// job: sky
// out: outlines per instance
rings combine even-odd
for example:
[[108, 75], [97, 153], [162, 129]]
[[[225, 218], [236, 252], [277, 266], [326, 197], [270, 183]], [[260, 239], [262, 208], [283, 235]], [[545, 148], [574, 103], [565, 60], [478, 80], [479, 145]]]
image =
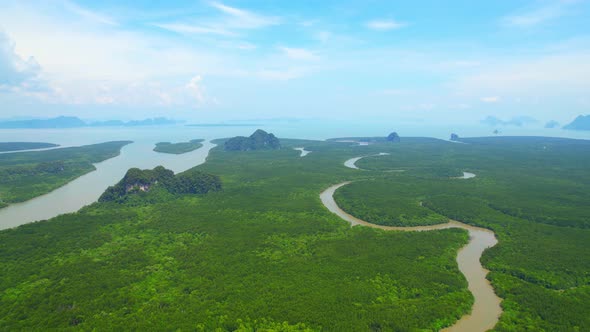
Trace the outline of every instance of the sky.
[[491, 115], [507, 120], [515, 116], [530, 116], [542, 122], [552, 120], [567, 123], [580, 114], [590, 114], [590, 1], [573, 0], [537, 1], [506, 0], [488, 1], [348, 1], [275, 0], [257, 1], [176, 1], [0, 0], [0, 118], [43, 117], [74, 115], [86, 119], [139, 119], [156, 115], [192, 121], [214, 121], [280, 118], [331, 119], [375, 119], [443, 123], [472, 123]]

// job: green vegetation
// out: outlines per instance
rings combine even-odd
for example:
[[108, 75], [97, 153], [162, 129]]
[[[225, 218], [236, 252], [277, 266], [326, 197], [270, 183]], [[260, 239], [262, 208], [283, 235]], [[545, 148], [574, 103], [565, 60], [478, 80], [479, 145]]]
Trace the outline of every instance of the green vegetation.
[[340, 207], [346, 211], [352, 211], [356, 217], [375, 224], [390, 226], [410, 226], [439, 224], [447, 222], [448, 218], [422, 206], [422, 201], [426, 196], [417, 196], [415, 188], [427, 185], [430, 181], [417, 178], [410, 182], [406, 182], [384, 179], [356, 182], [341, 188], [335, 193], [334, 197]]
[[163, 142], [157, 143], [155, 148], [153, 150], [157, 152], [163, 153], [176, 154], [182, 154], [190, 152], [200, 148], [204, 145], [200, 143], [204, 141], [201, 139], [196, 139], [188, 142], [174, 143], [167, 142]]
[[38, 149], [56, 147], [60, 145], [50, 143], [30, 142], [0, 142], [0, 152], [14, 151], [25, 150]]
[[225, 141], [224, 146], [226, 151], [242, 151], [261, 150], [265, 150], [280, 149], [281, 147], [280, 141], [275, 136], [264, 131], [265, 130], [257, 129], [252, 135], [248, 137], [238, 136]]
[[[5, 271], [0, 276], [0, 330], [23, 330], [55, 328], [89, 330], [148, 330], [247, 331], [256, 330], [299, 331], [381, 331], [433, 330], [450, 325], [471, 308], [472, 298], [455, 262], [456, 251], [467, 242], [467, 232], [457, 229], [423, 233], [388, 232], [360, 227], [353, 228], [323, 207], [318, 196], [322, 190], [345, 179], [360, 179], [368, 174], [343, 167], [342, 161], [363, 153], [363, 149], [339, 143], [282, 140], [285, 149], [239, 152], [215, 148], [205, 164], [193, 170], [218, 175], [223, 182], [223, 190], [202, 195], [178, 195], [150, 204], [96, 203], [75, 214], [64, 215], [47, 222], [25, 225], [15, 229], [0, 232], [0, 263]], [[304, 146], [315, 153], [303, 158], [291, 147]]]
[[[354, 182], [336, 192], [337, 202], [356, 215], [403, 225], [429, 223], [443, 216], [494, 230], [500, 243], [483, 254], [482, 261], [505, 309], [496, 331], [590, 331], [590, 233], [589, 142], [565, 139], [500, 137], [462, 140], [466, 145], [431, 139], [404, 138], [401, 142], [354, 146], [347, 143], [281, 140], [284, 150], [225, 151], [221, 146], [213, 150], [206, 163], [190, 171], [219, 175], [224, 189], [203, 195], [177, 195], [154, 190], [136, 195], [122, 203], [99, 202], [76, 213], [0, 232], [0, 330], [72, 329], [87, 330], [136, 330], [265, 331], [434, 331], [451, 324], [470, 310], [473, 301], [455, 261], [457, 250], [467, 242], [467, 233], [457, 228], [432, 232], [390, 232], [350, 226], [322, 207], [318, 194], [330, 185], [346, 181]], [[386, 152], [391, 155], [368, 157], [357, 162], [362, 171], [345, 168], [342, 163], [349, 158]], [[470, 180], [451, 179], [466, 170], [478, 175]], [[303, 146], [314, 153], [304, 158], [290, 148]], [[136, 171], [136, 182], [153, 179], [153, 174]]]
[[116, 156], [120, 153], [120, 148], [132, 142], [126, 141], [117, 141], [78, 147], [56, 149], [44, 151], [21, 152], [6, 154], [0, 154], [0, 208], [10, 203], [21, 202], [49, 192], [68, 183], [78, 177], [94, 170], [93, 164]]
[[99, 202], [125, 202], [131, 199], [137, 202], [144, 200], [148, 197], [152, 199], [148, 201], [152, 203], [157, 196], [166, 196], [163, 192], [173, 195], [192, 194], [205, 194], [209, 192], [221, 190], [221, 182], [219, 177], [192, 169], [174, 176], [174, 171], [166, 169], [162, 166], [158, 166], [152, 170], [141, 170], [137, 168], [133, 168], [129, 170], [121, 181], [114, 186], [108, 188], [99, 199]]
[[[444, 215], [467, 223], [493, 229], [500, 243], [483, 254], [482, 261], [491, 272], [488, 276], [503, 302], [504, 313], [496, 329], [500, 331], [528, 330], [535, 331], [590, 331], [590, 248], [587, 244], [590, 239], [590, 207], [587, 203], [590, 199], [590, 175], [586, 167], [590, 162], [590, 141], [532, 137], [526, 138], [500, 137], [495, 138], [461, 139], [468, 144], [455, 144], [425, 139], [413, 139], [391, 147], [381, 146], [381, 150], [391, 155], [365, 158], [356, 163], [360, 168], [378, 170], [407, 169], [402, 173], [381, 172], [377, 180], [355, 182], [337, 192], [336, 199], [349, 213], [374, 221], [393, 220], [401, 214], [417, 216], [415, 201], [419, 201], [434, 214]], [[440, 177], [436, 165], [444, 169], [466, 170], [477, 174], [477, 178], [462, 180]], [[404, 197], [395, 198], [400, 192]], [[391, 206], [398, 203], [401, 208]]]

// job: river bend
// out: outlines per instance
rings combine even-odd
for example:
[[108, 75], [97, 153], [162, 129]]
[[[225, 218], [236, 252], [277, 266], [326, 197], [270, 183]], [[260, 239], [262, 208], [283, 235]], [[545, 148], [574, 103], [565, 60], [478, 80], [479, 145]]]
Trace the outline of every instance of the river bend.
[[[351, 182], [345, 182], [331, 186], [320, 194], [320, 199], [326, 208], [354, 226], [359, 225], [389, 231], [431, 231], [452, 228], [459, 228], [467, 230], [469, 234], [469, 243], [459, 250], [457, 256], [457, 261], [459, 269], [465, 277], [468, 283], [468, 288], [474, 297], [474, 303], [470, 314], [465, 315], [452, 326], [441, 331], [448, 332], [468, 332], [487, 331], [495, 326], [502, 312], [500, 304], [501, 300], [495, 293], [493, 288], [485, 276], [490, 272], [481, 265], [480, 258], [485, 250], [497, 244], [495, 234], [490, 230], [465, 224], [451, 219], [448, 223], [435, 225], [408, 227], [385, 226], [373, 224], [350, 215], [339, 207], [333, 197], [335, 191]], [[346, 160], [345, 166], [358, 169], [354, 164], [363, 157]], [[476, 175], [468, 172], [462, 179], [469, 179]]]

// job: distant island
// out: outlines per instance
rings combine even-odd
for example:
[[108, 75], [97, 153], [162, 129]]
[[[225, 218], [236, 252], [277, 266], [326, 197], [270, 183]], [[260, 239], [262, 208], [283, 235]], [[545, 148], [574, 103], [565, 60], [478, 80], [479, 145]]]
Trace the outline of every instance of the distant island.
[[400, 142], [401, 139], [397, 133], [398, 132], [393, 132], [387, 136], [386, 141], [391, 142]]
[[25, 150], [40, 149], [56, 147], [60, 145], [51, 143], [31, 142], [0, 142], [0, 152], [16, 151]]
[[249, 123], [206, 123], [202, 124], [188, 124], [185, 126], [194, 127], [257, 127], [262, 126], [261, 124]]
[[204, 139], [195, 139], [188, 142], [173, 143], [167, 142], [163, 142], [157, 143], [153, 151], [161, 153], [176, 154], [182, 154], [190, 152], [198, 149], [203, 146], [201, 143]]
[[550, 129], [557, 128], [560, 126], [559, 122], [558, 122], [554, 120], [550, 120], [545, 124], [544, 128]]
[[330, 138], [326, 140], [328, 141], [344, 143], [357, 143], [366, 145], [367, 144], [377, 143], [390, 142], [400, 142], [401, 140], [400, 136], [395, 132], [391, 132], [388, 136], [382, 137], [384, 136], [370, 137], [348, 137]]
[[590, 131], [590, 115], [580, 115], [573, 121], [569, 124], [563, 127], [563, 129], [573, 130]]
[[113, 120], [94, 122], [85, 122], [77, 117], [65, 116], [54, 117], [56, 118], [44, 119], [0, 121], [0, 129], [48, 129], [53, 128], [57, 129], [62, 128], [99, 127], [126, 127], [145, 126], [170, 125], [178, 123], [177, 121], [165, 118], [166, 117], [151, 118], [140, 120], [127, 121]]
[[225, 142], [224, 147], [226, 151], [240, 151], [263, 150], [267, 150], [280, 149], [281, 145], [279, 139], [274, 136], [271, 132], [270, 134], [263, 130], [257, 129], [252, 135], [248, 137], [238, 136], [230, 139]]
[[482, 124], [496, 127], [499, 126], [516, 126], [521, 127], [530, 124], [537, 123], [538, 121], [532, 117], [526, 116], [517, 116], [510, 119], [506, 121], [494, 116], [487, 116], [486, 118], [480, 121]]

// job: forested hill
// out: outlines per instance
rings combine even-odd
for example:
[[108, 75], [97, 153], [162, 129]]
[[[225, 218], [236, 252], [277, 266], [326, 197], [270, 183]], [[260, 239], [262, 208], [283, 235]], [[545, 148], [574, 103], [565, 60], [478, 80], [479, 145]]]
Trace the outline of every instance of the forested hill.
[[160, 165], [152, 170], [141, 170], [137, 168], [133, 168], [129, 169], [123, 179], [115, 185], [108, 188], [99, 198], [99, 202], [117, 202], [122, 203], [139, 194], [151, 192], [155, 197], [159, 194], [170, 194], [174, 195], [189, 194], [204, 194], [213, 191], [218, 191], [222, 187], [220, 178], [218, 176], [194, 170], [189, 170], [185, 172], [175, 175], [173, 171], [166, 169]]
[[262, 150], [271, 150], [280, 149], [281, 145], [279, 139], [273, 134], [260, 129], [257, 129], [252, 135], [248, 137], [238, 136], [230, 139], [226, 141], [224, 146], [226, 151], [239, 151]]

